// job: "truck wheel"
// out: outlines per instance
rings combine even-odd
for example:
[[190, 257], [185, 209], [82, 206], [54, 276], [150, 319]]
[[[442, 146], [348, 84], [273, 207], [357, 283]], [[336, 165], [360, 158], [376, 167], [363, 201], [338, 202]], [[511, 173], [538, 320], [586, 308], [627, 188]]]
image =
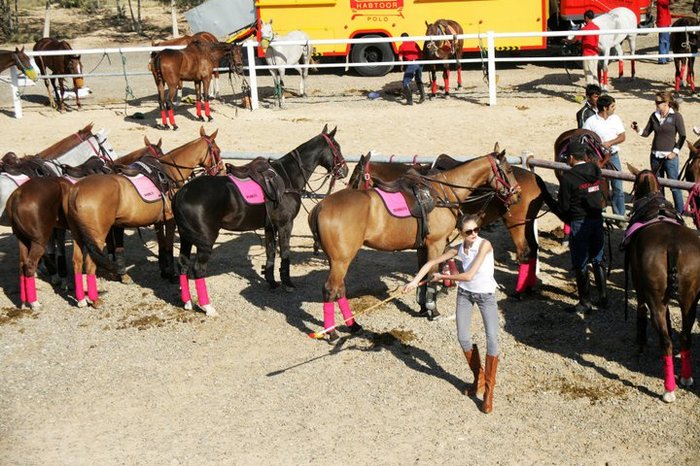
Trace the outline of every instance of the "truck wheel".
[[[356, 44], [352, 47], [350, 59], [354, 63], [369, 63], [394, 61], [394, 54], [390, 43], [385, 42], [383, 43], [370, 43]], [[358, 74], [362, 76], [373, 77], [383, 76], [393, 69], [393, 65], [379, 65], [377, 66], [372, 66], [354, 67]], [[366, 38], [381, 37], [376, 35], [367, 35], [362, 38]]]

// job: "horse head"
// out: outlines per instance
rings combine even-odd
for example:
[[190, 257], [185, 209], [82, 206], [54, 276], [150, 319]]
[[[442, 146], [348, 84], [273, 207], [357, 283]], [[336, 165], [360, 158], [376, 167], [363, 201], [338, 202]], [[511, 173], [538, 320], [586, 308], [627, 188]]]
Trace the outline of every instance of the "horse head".
[[507, 160], [506, 154], [506, 150], [500, 151], [499, 143], [495, 143], [494, 151], [488, 156], [493, 174], [488, 184], [495, 190], [497, 196], [504, 204], [507, 208], [516, 203], [520, 200], [521, 194], [521, 188], [516, 178], [512, 167]]
[[242, 46], [237, 43], [232, 43], [227, 54], [227, 57], [229, 61], [229, 65], [230, 69], [232, 68], [235, 73], [239, 75], [243, 75], [243, 59]]
[[[425, 40], [423, 52], [425, 59], [434, 59], [443, 58], [440, 54], [440, 52], [445, 46], [448, 41], [444, 39], [431, 39], [426, 41]], [[446, 33], [442, 30], [438, 21], [434, 23], [428, 23], [426, 20], [426, 36], [440, 36]]]
[[656, 194], [660, 192], [660, 185], [657, 176], [652, 170], [646, 169], [640, 170], [628, 163], [627, 166], [630, 172], [635, 175], [635, 178], [633, 190], [633, 200], [638, 200], [650, 194]]
[[268, 48], [270, 43], [274, 40], [276, 36], [272, 28], [272, 19], [268, 22], [261, 21], [259, 29], [260, 37], [260, 43], [264, 51]]
[[218, 133], [218, 129], [214, 131], [211, 135], [206, 135], [203, 125], [200, 128], [200, 136], [207, 144], [207, 152], [204, 157], [200, 161], [199, 166], [203, 167], [209, 175], [216, 175], [224, 169], [221, 157], [221, 151], [218, 145], [216, 144], [215, 139]]
[[320, 165], [327, 169], [332, 178], [331, 184], [331, 188], [335, 180], [345, 178], [348, 173], [348, 166], [342, 154], [339, 143], [335, 140], [336, 128], [329, 132], [327, 124], [323, 128], [321, 135], [327, 144], [327, 149], [322, 153], [324, 154], [322, 160], [320, 161]]
[[24, 46], [21, 50], [16, 47], [13, 53], [13, 57], [16, 65], [19, 70], [27, 77], [33, 81], [36, 82], [38, 78], [38, 73], [30, 59], [24, 52]]
[[370, 151], [365, 155], [361, 155], [359, 160], [352, 174], [348, 183], [348, 187], [354, 189], [369, 189], [372, 184], [370, 170], [370, 163], [372, 152]]

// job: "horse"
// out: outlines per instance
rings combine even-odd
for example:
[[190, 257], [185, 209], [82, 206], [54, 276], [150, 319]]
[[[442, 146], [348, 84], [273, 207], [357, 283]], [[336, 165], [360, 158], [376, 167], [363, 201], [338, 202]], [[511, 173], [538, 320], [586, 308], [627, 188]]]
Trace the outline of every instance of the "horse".
[[[520, 201], [510, 206], [503, 198], [491, 195], [485, 197], [477, 196], [466, 200], [461, 207], [462, 213], [482, 214], [481, 227], [486, 226], [501, 218], [509, 233], [516, 249], [516, 257], [519, 263], [519, 272], [515, 290], [512, 296], [516, 299], [521, 299], [538, 284], [536, 275], [538, 248], [536, 228], [535, 222], [543, 204], [546, 203], [550, 210], [557, 215], [559, 209], [555, 199], [551, 195], [541, 177], [530, 171], [520, 167], [512, 167], [515, 179], [520, 187]], [[415, 170], [425, 176], [431, 168], [442, 170], [452, 168], [461, 163], [444, 154], [440, 155], [433, 164], [408, 164], [385, 162], [371, 162], [369, 154], [361, 157], [349, 179], [348, 187], [355, 189], [371, 189], [377, 181], [389, 182], [397, 179], [411, 169]], [[498, 147], [493, 151], [498, 153]]]
[[14, 51], [10, 50], [0, 50], [0, 72], [4, 71], [12, 66], [16, 66], [18, 70], [24, 74], [28, 78], [35, 82], [38, 78], [37, 71], [34, 67], [29, 57], [24, 53], [24, 47], [20, 49], [16, 47]]
[[[424, 42], [423, 59], [428, 60], [444, 60], [454, 58], [456, 62], [458, 84], [457, 89], [462, 88], [462, 67], [461, 62], [463, 46], [463, 39], [456, 39], [456, 36], [463, 34], [463, 29], [460, 24], [455, 21], [447, 19], [438, 19], [433, 24], [426, 22], [426, 36], [453, 36], [453, 39], [441, 39], [437, 40], [433, 39]], [[429, 65], [431, 80], [431, 98], [436, 97], [437, 89], [436, 67], [439, 65]], [[450, 62], [443, 65], [443, 74], [445, 97], [449, 97], [449, 86]]]
[[[326, 318], [333, 315], [334, 302], [337, 301], [345, 318], [350, 319], [352, 315], [346, 295], [345, 276], [352, 261], [363, 245], [382, 251], [393, 251], [419, 248], [424, 251], [424, 257], [419, 257], [422, 263], [438, 256], [444, 252], [449, 234], [453, 232], [463, 204], [475, 191], [494, 192], [512, 204], [519, 200], [520, 189], [503, 152], [482, 156], [431, 176], [417, 175], [412, 179], [418, 180], [421, 192], [427, 190], [431, 193], [426, 195], [435, 208], [424, 207], [426, 212], [427, 231], [425, 235], [418, 233], [424, 231], [417, 218], [411, 216], [399, 218], [389, 212], [379, 194], [374, 190], [345, 189], [329, 195], [315, 206], [309, 214], [308, 221], [314, 240], [314, 247], [320, 246], [328, 257], [330, 272], [322, 290], [324, 305], [324, 324], [328, 323]], [[439, 315], [436, 309], [429, 309], [428, 317], [432, 319]], [[404, 176], [398, 182], [414, 183]], [[433, 288], [427, 295], [434, 296]]]
[[[691, 92], [695, 94], [694, 71], [694, 66], [695, 56], [688, 57], [674, 57], [675, 71], [675, 91], [679, 92], [681, 87], [687, 85], [691, 88]], [[697, 31], [687, 32], [672, 32], [670, 35], [670, 46], [673, 54], [696, 54], [698, 51], [698, 35]], [[698, 26], [700, 23], [697, 18], [691, 17], [682, 17], [673, 22], [672, 27], [685, 27]]]
[[687, 144], [690, 150], [689, 156], [684, 167], [680, 170], [679, 179], [684, 179], [689, 182], [696, 183], [688, 195], [684, 210], [692, 215], [693, 221], [697, 229], [700, 230], [700, 138], [694, 144], [688, 141]]
[[[180, 45], [188, 46], [191, 42], [196, 41], [214, 43], [219, 43], [218, 39], [211, 33], [206, 31], [202, 31], [191, 35], [186, 35], [179, 37], [158, 42], [152, 41], [151, 46], [156, 47]], [[213, 93], [209, 96], [218, 98], [220, 96], [219, 85], [219, 72], [215, 68], [212, 73]], [[179, 106], [181, 98], [183, 85], [181, 80], [178, 86], [178, 90], [176, 98], [175, 104]], [[152, 52], [149, 64], [149, 70], [156, 53], [156, 52]]]
[[[94, 155], [84, 163], [74, 168], [65, 168], [69, 175], [33, 178], [19, 187], [8, 199], [7, 210], [12, 230], [18, 241], [20, 270], [20, 294], [21, 306], [27, 305], [30, 309], [38, 309], [41, 305], [36, 297], [35, 275], [39, 261], [45, 254], [47, 246], [51, 240], [56, 239], [64, 249], [65, 231], [68, 227], [65, 215], [65, 209], [72, 184], [77, 181], [76, 176], [87, 176], [91, 174], [111, 173], [113, 166], [127, 165], [139, 159], [146, 154], [162, 155], [161, 141], [153, 145], [144, 137], [145, 146], [115, 160], [113, 164]], [[47, 262], [56, 264], [58, 275], [52, 278], [52, 283], [65, 286], [66, 269], [65, 252], [56, 261], [56, 257]], [[123, 254], [123, 240], [120, 251], [115, 249], [115, 255]]]
[[[284, 88], [285, 66], [290, 65], [301, 74], [299, 93], [302, 97], [306, 97], [305, 83], [309, 70], [308, 66], [311, 60], [311, 49], [308, 43], [309, 37], [305, 32], [298, 30], [291, 31], [284, 36], [280, 36], [272, 30], [272, 21], [260, 23], [260, 42], [264, 51], [267, 65], [275, 67], [270, 69], [274, 84], [274, 92], [280, 107], [284, 107]], [[283, 44], [275, 43], [279, 41], [305, 41], [304, 45]]]
[[[201, 126], [200, 137], [169, 152], [158, 159], [162, 175], [167, 179], [170, 193], [161, 192], [160, 201], [146, 202], [126, 176], [112, 174], [86, 177], [73, 185], [66, 208], [68, 224], [74, 240], [73, 265], [75, 276], [76, 297], [79, 308], [91, 304], [97, 308], [101, 303], [97, 293], [95, 270], [97, 264], [115, 274], [118, 270], [102, 251], [110, 227], [139, 227], [154, 224], [165, 226], [165, 232], [158, 237], [161, 275], [174, 276], [173, 246], [174, 238], [174, 223], [170, 201], [172, 191], [182, 188], [199, 166], [212, 175], [221, 170], [220, 150], [215, 141], [218, 129], [208, 136]], [[87, 277], [88, 294], [85, 298], [82, 276], [84, 260]], [[83, 247], [88, 253], [84, 258]]]
[[[37, 65], [42, 76], [46, 76], [47, 70], [51, 70], [53, 74], [63, 75], [66, 74], [74, 74], [78, 75], [82, 74], [81, 55], [71, 54], [60, 55], [38, 56]], [[50, 78], [45, 80], [48, 95], [50, 102], [52, 108], [57, 108], [61, 112], [65, 110], [64, 96], [65, 90], [65, 78], [58, 78], [59, 87], [56, 86], [56, 78]], [[61, 50], [68, 51], [73, 50], [67, 41], [59, 41], [53, 38], [47, 37], [37, 41], [33, 48], [34, 52], [49, 51], [57, 51]], [[85, 80], [81, 77], [73, 77], [73, 84], [76, 100], [77, 108], [81, 107], [78, 89], [83, 87]], [[56, 102], [50, 91], [49, 84], [50, 79], [56, 98]]]
[[[280, 158], [269, 162], [262, 161], [264, 170], [271, 170], [275, 177], [281, 177], [283, 187], [275, 200], [251, 205], [234, 182], [234, 177], [242, 176], [239, 169], [234, 170], [231, 176], [194, 180], [176, 194], [173, 204], [174, 213], [180, 237], [180, 271], [181, 297], [186, 309], [192, 309], [192, 303], [188, 282], [188, 275], [192, 275], [195, 281], [200, 306], [208, 316], [217, 314], [209, 300], [205, 280], [207, 263], [221, 228], [232, 231], [248, 231], [264, 227], [267, 259], [263, 275], [271, 288], [277, 288], [274, 276], [276, 241], [278, 236], [281, 257], [280, 276], [283, 287], [289, 291], [295, 288], [290, 279], [290, 240], [294, 220], [301, 206], [301, 195], [309, 184], [309, 178], [319, 165], [326, 169], [331, 180], [329, 192], [335, 180], [346, 177], [348, 169], [335, 136], [337, 128], [329, 132], [325, 125], [321, 133]], [[191, 258], [192, 246], [198, 247], [193, 265]], [[252, 162], [244, 168], [255, 171]]]
[[[608, 64], [610, 60], [610, 52], [613, 48], [619, 57], [619, 77], [622, 77], [624, 73], [624, 67], [622, 58], [623, 52], [621, 45], [623, 41], [627, 40], [631, 55], [634, 55], [636, 51], [636, 33], [618, 33], [614, 34], [600, 34], [598, 47], [604, 58], [601, 71], [600, 67], [598, 79], [603, 90], [607, 90], [608, 78]], [[619, 7], [611, 10], [607, 13], [594, 17], [593, 22], [602, 30], [622, 30], [637, 29], [637, 17], [633, 11], [624, 7]], [[631, 58], [631, 77], [634, 78], [636, 73], [635, 64], [635, 60]]]
[[647, 311], [651, 317], [659, 337], [659, 344], [663, 354], [664, 391], [662, 399], [669, 403], [674, 401], [676, 386], [672, 347], [669, 302], [676, 296], [681, 311], [682, 325], [680, 334], [681, 356], [680, 385], [687, 387], [693, 384], [691, 361], [691, 331], [696, 319], [696, 309], [700, 295], [700, 239], [694, 231], [684, 226], [673, 206], [661, 194], [658, 180], [651, 170], [639, 171], [631, 167], [632, 172], [636, 175], [634, 187], [634, 206], [631, 213], [631, 220], [622, 244], [625, 254], [625, 288], [627, 296], [627, 274], [630, 273], [637, 297], [637, 343], [640, 353], [646, 344]]
[[[196, 94], [196, 105], [197, 119], [203, 122], [201, 103], [204, 98], [205, 112], [208, 120], [212, 122], [209, 100], [209, 86], [214, 68], [218, 66], [223, 57], [228, 57], [230, 65], [238, 74], [242, 74], [242, 53], [240, 45], [220, 42], [215, 43], [196, 41], [192, 41], [185, 49], [179, 50], [166, 49], [156, 53], [149, 66], [157, 86], [162, 125], [157, 125], [158, 128], [168, 129], [168, 119], [174, 130], [178, 128], [175, 122], [173, 100], [183, 80], [194, 81]], [[168, 89], [167, 96], [165, 90], [166, 84]]]

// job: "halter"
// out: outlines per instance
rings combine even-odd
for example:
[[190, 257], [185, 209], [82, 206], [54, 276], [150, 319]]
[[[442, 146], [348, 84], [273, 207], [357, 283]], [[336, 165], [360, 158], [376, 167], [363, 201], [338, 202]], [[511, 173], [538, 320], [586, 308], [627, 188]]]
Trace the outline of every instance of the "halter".
[[14, 59], [16, 67], [24, 74], [26, 75], [28, 70], [32, 69], [32, 66], [25, 67], [23, 63], [21, 61], [19, 57], [19, 53], [17, 52], [12, 52], [12, 56]]
[[[445, 49], [443, 50], [453, 53], [454, 49], [453, 42], [456, 41], [456, 34], [452, 34], [453, 39], [449, 40], [447, 39], [435, 40], [431, 40], [425, 43], [425, 46], [431, 54], [437, 56], [439, 50]], [[426, 34], [429, 35], [441, 35], [439, 36], [449, 35], [449, 26], [443, 29], [442, 25], [436, 22], [429, 26], [428, 31], [429, 33], [433, 28], [437, 28], [437, 34]], [[449, 44], [449, 48], [447, 45], [444, 44]]]
[[332, 139], [327, 135], [327, 134], [323, 133], [321, 134], [328, 144], [330, 148], [333, 155], [333, 163], [331, 171], [330, 169], [331, 181], [329, 191], [330, 192], [336, 180], [342, 178], [342, 173], [343, 169], [347, 169], [347, 164], [341, 153], [339, 149]]
[[512, 198], [520, 191], [520, 187], [517, 183], [512, 187], [505, 173], [497, 160], [493, 156], [489, 155], [489, 159], [493, 173], [493, 177], [489, 180], [489, 184], [496, 184], [493, 187], [497, 197], [502, 201], [507, 209], [516, 202]]
[[215, 144], [213, 140], [208, 136], [200, 136], [207, 142], [208, 146], [207, 155], [207, 159], [210, 155], [212, 162], [208, 168], [204, 168], [207, 174], [212, 176], [217, 174], [221, 169], [222, 161], [220, 155], [220, 149]]

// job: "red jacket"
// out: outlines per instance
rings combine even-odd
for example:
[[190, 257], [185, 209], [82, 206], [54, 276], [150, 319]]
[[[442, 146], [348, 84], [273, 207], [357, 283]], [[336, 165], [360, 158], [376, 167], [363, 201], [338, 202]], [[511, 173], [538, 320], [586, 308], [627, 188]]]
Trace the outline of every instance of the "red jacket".
[[670, 0], [657, 0], [657, 16], [656, 27], [666, 27], [671, 26], [672, 23], [670, 9]]
[[[587, 35], [585, 36], [578, 36], [581, 40], [582, 46], [582, 56], [598, 56], [598, 51], [599, 35]], [[591, 21], [587, 24], [580, 29], [583, 30], [601, 30], [596, 24]]]
[[398, 50], [398, 53], [402, 60], [407, 61], [411, 61], [418, 60], [421, 55], [421, 51], [418, 45], [415, 41], [408, 41], [402, 43]]

